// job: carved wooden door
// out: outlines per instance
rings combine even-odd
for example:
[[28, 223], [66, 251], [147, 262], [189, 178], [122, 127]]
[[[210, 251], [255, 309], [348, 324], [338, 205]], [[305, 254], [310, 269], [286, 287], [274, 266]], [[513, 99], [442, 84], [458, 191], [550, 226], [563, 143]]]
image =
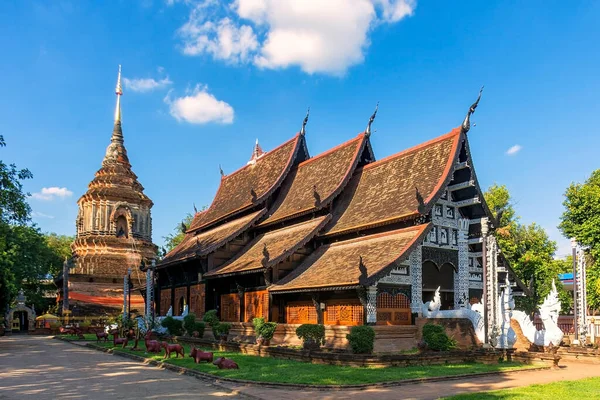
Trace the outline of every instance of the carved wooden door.
[[286, 305], [286, 323], [291, 324], [317, 324], [317, 313], [314, 304], [311, 302], [291, 302]]
[[171, 305], [171, 289], [162, 289], [160, 293], [160, 304], [159, 315], [163, 316], [167, 314], [168, 310]]
[[239, 322], [240, 300], [238, 294], [234, 293], [235, 294], [227, 294], [221, 295], [221, 320], [227, 322]]
[[197, 319], [201, 319], [205, 312], [205, 284], [198, 284], [190, 287], [190, 312], [195, 314]]
[[411, 325], [411, 319], [410, 300], [404, 293], [398, 293], [394, 295], [384, 292], [378, 294], [377, 299], [377, 325]]

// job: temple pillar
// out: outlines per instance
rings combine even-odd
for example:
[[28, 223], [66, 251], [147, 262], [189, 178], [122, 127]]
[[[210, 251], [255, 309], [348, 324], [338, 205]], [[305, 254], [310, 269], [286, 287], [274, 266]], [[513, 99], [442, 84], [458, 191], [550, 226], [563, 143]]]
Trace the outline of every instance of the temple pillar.
[[486, 329], [486, 342], [495, 346], [496, 339], [499, 333], [498, 296], [498, 278], [497, 263], [498, 249], [496, 240], [494, 236], [489, 234], [488, 219], [482, 217], [481, 225], [484, 271], [484, 309]]
[[467, 307], [469, 300], [469, 274], [468, 253], [469, 249], [468, 242], [468, 238], [469, 220], [461, 217], [458, 221], [458, 233], [457, 237], [458, 255], [458, 279], [454, 289], [454, 295], [455, 309]]
[[320, 299], [318, 294], [313, 293], [312, 295], [311, 293], [311, 299], [315, 308], [317, 316], [317, 324], [324, 324], [323, 311], [320, 306]]
[[145, 311], [146, 321], [150, 321], [152, 314], [152, 305], [154, 296], [153, 277], [154, 270], [155, 266], [155, 260], [152, 260], [152, 266], [146, 269], [146, 304]]
[[421, 316], [423, 302], [422, 301], [422, 245], [418, 245], [410, 255], [409, 261], [410, 265], [410, 273], [412, 282], [411, 287], [411, 313], [417, 313]]
[[377, 321], [377, 285], [373, 285], [366, 288], [366, 319], [367, 325], [375, 325]]

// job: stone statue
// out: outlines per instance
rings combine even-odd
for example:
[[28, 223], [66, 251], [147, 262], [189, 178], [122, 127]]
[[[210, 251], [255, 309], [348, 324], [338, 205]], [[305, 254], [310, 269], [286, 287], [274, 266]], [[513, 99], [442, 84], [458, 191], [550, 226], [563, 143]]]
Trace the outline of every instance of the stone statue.
[[161, 345], [165, 350], [165, 357], [163, 358], [170, 358], [172, 352], [176, 354], [177, 359], [180, 353], [183, 359], [184, 355], [184, 348], [179, 344], [167, 344], [169, 343], [162, 341]]
[[217, 365], [219, 369], [239, 369], [239, 365], [232, 360], [222, 357], [218, 357], [213, 363], [213, 365]]
[[507, 275], [505, 280], [506, 285], [499, 297], [499, 303], [500, 311], [499, 315], [503, 317], [500, 334], [497, 341], [497, 347], [505, 349], [513, 348], [514, 344], [516, 341], [516, 335], [510, 324], [511, 320], [512, 312], [514, 308], [514, 300], [512, 294], [512, 289]]
[[203, 361], [207, 361], [208, 363], [212, 363], [213, 361], [213, 353], [211, 352], [203, 352], [202, 350], [198, 349], [193, 345], [192, 344], [191, 350], [190, 357], [194, 359], [195, 363], [197, 364]]
[[161, 353], [161, 343], [156, 340], [151, 340], [152, 331], [149, 330], [145, 335], [144, 339], [145, 341], [146, 351], [149, 353]]
[[189, 308], [187, 304], [184, 304], [183, 311], [181, 316], [183, 317], [187, 316], [189, 312]]
[[166, 316], [173, 316], [173, 313], [172, 306], [170, 306], [167, 312]]
[[561, 306], [554, 280], [553, 281], [551, 290], [542, 303], [539, 308], [541, 318], [544, 326], [543, 330], [538, 331], [531, 320], [528, 315], [521, 311], [516, 310], [512, 312], [512, 318], [518, 322], [525, 336], [532, 343], [539, 346], [550, 346], [550, 343], [557, 347], [562, 341], [564, 334], [557, 324], [558, 317]]
[[423, 316], [428, 317], [431, 311], [432, 312], [436, 312], [440, 310], [441, 304], [440, 288], [439, 285], [435, 292], [433, 300], [428, 302], [423, 305]]

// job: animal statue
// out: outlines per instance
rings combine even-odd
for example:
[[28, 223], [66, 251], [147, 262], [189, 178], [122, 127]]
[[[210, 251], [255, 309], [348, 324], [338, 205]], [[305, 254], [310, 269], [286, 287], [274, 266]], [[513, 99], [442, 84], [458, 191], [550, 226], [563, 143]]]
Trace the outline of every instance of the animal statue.
[[516, 340], [516, 334], [511, 326], [511, 321], [512, 311], [515, 306], [509, 279], [507, 274], [505, 283], [505, 287], [499, 297], [498, 306], [500, 309], [499, 315], [503, 316], [500, 334], [498, 338], [496, 347], [505, 349], [512, 348]]
[[528, 315], [521, 311], [516, 310], [512, 312], [512, 318], [518, 322], [525, 337], [532, 343], [538, 346], [548, 347], [551, 343], [558, 346], [562, 341], [564, 334], [557, 324], [558, 317], [561, 306], [554, 280], [552, 283], [552, 288], [549, 294], [545, 297], [544, 301], [539, 308], [540, 316], [544, 326], [543, 330], [538, 331]]
[[183, 358], [184, 356], [184, 348], [179, 344], [169, 344], [166, 342], [162, 342], [161, 344], [162, 346], [165, 350], [165, 354], [164, 358], [170, 358], [172, 352], [173, 354], [173, 351], [176, 355], [177, 359], [180, 353]]
[[423, 315], [426, 317], [431, 313], [429, 312], [436, 312], [440, 310], [441, 304], [440, 288], [439, 285], [434, 294], [434, 299], [425, 303], [422, 308]]
[[95, 333], [97, 338], [97, 342], [100, 342], [103, 338], [104, 342], [107, 342], [108, 338], [108, 333], [107, 333], [103, 331], [99, 331], [101, 332], [96, 331]]
[[121, 338], [119, 338], [118, 333], [119, 332], [115, 332], [114, 334], [113, 332], [113, 346], [115, 347], [118, 345], [122, 345], [123, 349], [124, 348], [127, 346], [128, 342], [129, 339], [127, 337]]
[[218, 357], [213, 363], [213, 365], [215, 365], [220, 369], [239, 369], [239, 368], [238, 364], [233, 361], [234, 360], [223, 358], [225, 357]]
[[194, 359], [197, 364], [201, 362], [202, 361], [206, 361], [210, 363], [214, 362], [213, 361], [213, 353], [211, 352], [204, 352], [192, 345], [190, 356], [190, 357]]
[[146, 351], [150, 353], [161, 353], [161, 349], [162, 347], [160, 343], [156, 340], [152, 340], [150, 339], [152, 331], [148, 331], [145, 336], [144, 339], [145, 341]]

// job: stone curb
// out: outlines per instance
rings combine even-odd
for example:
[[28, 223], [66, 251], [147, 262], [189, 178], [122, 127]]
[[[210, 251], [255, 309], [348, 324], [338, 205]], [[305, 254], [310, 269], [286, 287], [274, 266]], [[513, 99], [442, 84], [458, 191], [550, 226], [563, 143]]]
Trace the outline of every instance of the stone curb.
[[211, 374], [186, 368], [128, 353], [122, 351], [105, 348], [91, 343], [87, 343], [86, 347], [107, 353], [142, 362], [146, 364], [163, 368], [176, 372], [192, 376], [202, 380], [207, 380], [218, 384], [224, 382], [262, 387], [269, 387], [274, 388], [331, 390], [335, 391], [342, 390], [362, 390], [374, 388], [381, 388], [451, 380], [458, 380], [466, 378], [476, 378], [510, 373], [549, 370], [551, 366], [544, 366], [520, 370], [497, 372], [482, 372], [478, 373], [433, 377], [417, 378], [368, 384], [344, 385], [320, 385], [265, 382], [260, 382], [240, 379], [219, 377]]

